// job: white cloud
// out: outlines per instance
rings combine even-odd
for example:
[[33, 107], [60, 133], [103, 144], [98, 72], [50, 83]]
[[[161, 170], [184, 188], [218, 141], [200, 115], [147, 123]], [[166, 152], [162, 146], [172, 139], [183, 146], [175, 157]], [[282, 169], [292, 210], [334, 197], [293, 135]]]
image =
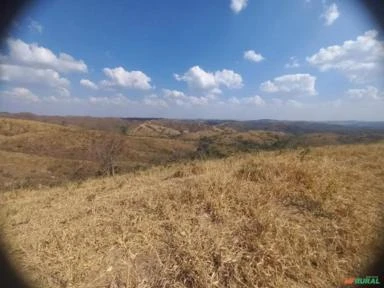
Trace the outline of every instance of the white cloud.
[[244, 9], [246, 8], [248, 0], [231, 0], [230, 8], [231, 8], [233, 12], [237, 14], [238, 13]]
[[98, 86], [93, 82], [87, 79], [81, 79], [80, 82], [81, 85], [88, 88], [95, 90], [99, 89], [98, 88]]
[[337, 5], [334, 3], [330, 4], [332, 5], [326, 6], [325, 5], [325, 10], [321, 16], [323, 18], [324, 18], [325, 23], [323, 23], [327, 26], [329, 26], [333, 24], [337, 19], [340, 15]]
[[296, 68], [300, 67], [300, 64], [296, 57], [292, 56], [294, 57], [290, 57], [289, 62], [285, 64], [285, 68]]
[[208, 105], [210, 100], [208, 97], [199, 96], [201, 97], [193, 96], [188, 96], [188, 102], [185, 104], [190, 105], [197, 105], [201, 106]]
[[213, 73], [207, 72], [202, 69], [198, 66], [195, 66], [191, 68], [182, 76], [175, 74], [175, 76], [176, 80], [181, 81], [185, 81], [188, 85], [192, 87], [206, 90], [207, 89], [212, 89], [218, 87], [215, 77]]
[[174, 103], [180, 106], [202, 105], [206, 105], [212, 100], [216, 98], [211, 95], [197, 97], [199, 96], [191, 96], [187, 95], [183, 92], [176, 90], [163, 89], [163, 94], [165, 99], [171, 103]]
[[185, 73], [181, 76], [177, 74], [174, 75], [176, 80], [181, 81], [185, 81], [191, 87], [196, 89], [205, 90], [210, 90], [210, 93], [217, 94], [221, 93], [220, 87], [222, 86], [226, 87], [230, 89], [241, 88], [243, 84], [241, 75], [231, 70], [224, 69], [220, 71], [213, 72], [207, 72], [198, 66], [193, 66]]
[[213, 95], [222, 94], [222, 93], [221, 89], [217, 88], [215, 88], [211, 90], [210, 93], [211, 94]]
[[87, 66], [82, 60], [78, 60], [74, 59], [71, 55], [65, 53], [61, 53], [57, 56], [50, 50], [44, 47], [39, 46], [35, 43], [28, 44], [23, 41], [19, 39], [8, 39], [7, 43], [9, 50], [9, 55], [3, 57], [3, 61], [7, 64], [13, 64], [22, 65], [35, 68], [42, 69], [51, 69], [60, 72], [87, 72]]
[[315, 87], [316, 77], [309, 74], [289, 74], [274, 78], [272, 81], [263, 82], [260, 86], [260, 89], [265, 92], [270, 93], [278, 93], [285, 94], [293, 96], [312, 96], [317, 94]]
[[75, 97], [71, 97], [69, 90], [63, 87], [60, 87], [56, 89], [52, 90], [51, 95], [47, 96], [40, 96], [40, 97], [33, 93], [30, 89], [23, 87], [14, 87], [0, 93], [0, 97], [4, 100], [10, 100], [11, 102], [26, 103], [47, 103], [51, 102], [58, 103], [58, 102], [65, 103], [77, 103], [81, 101], [81, 99]]
[[5, 82], [27, 84], [31, 84], [44, 85], [52, 87], [67, 87], [70, 83], [68, 79], [61, 77], [59, 73], [51, 69], [39, 69], [30, 67], [15, 65], [4, 64], [0, 66], [0, 80]]
[[228, 100], [228, 103], [233, 104], [244, 104], [251, 105], [262, 106], [266, 104], [266, 102], [260, 96], [256, 95], [255, 96], [239, 98], [237, 97], [233, 97]]
[[383, 91], [379, 91], [376, 87], [370, 86], [365, 87], [367, 88], [357, 89], [350, 89], [347, 91], [347, 95], [352, 99], [361, 100], [384, 100], [384, 93]]
[[279, 92], [279, 89], [277, 85], [272, 82], [273, 81], [268, 80], [268, 81], [261, 83], [260, 88], [261, 90], [265, 92], [272, 93]]
[[228, 103], [233, 104], [241, 104], [241, 103], [240, 99], [236, 97], [231, 97], [233, 98], [228, 99]]
[[15, 87], [11, 89], [0, 93], [0, 96], [13, 100], [15, 100], [19, 102], [28, 102], [26, 103], [34, 102], [38, 102], [40, 101], [39, 97], [32, 93], [29, 89], [21, 87]]
[[108, 97], [96, 97], [92, 96], [90, 97], [89, 97], [88, 101], [92, 104], [110, 104], [111, 102], [110, 98]]
[[83, 102], [84, 102], [84, 100], [77, 97], [63, 97], [60, 95], [50, 95], [52, 96], [45, 97], [41, 100], [44, 102], [51, 103], [67, 103], [72, 104], [76, 103], [77, 104]]
[[297, 108], [301, 108], [305, 105], [301, 102], [293, 99], [282, 100], [284, 99], [276, 98], [272, 98], [270, 104], [275, 107], [285, 107], [286, 110], [288, 107]]
[[57, 90], [57, 92], [60, 97], [69, 98], [71, 96], [70, 92], [67, 88], [63, 87], [59, 87]]
[[312, 65], [318, 67], [321, 71], [336, 70], [341, 72], [347, 76], [351, 81], [358, 82], [362, 82], [369, 81], [383, 72], [384, 54], [384, 42], [377, 40], [378, 32], [374, 30], [370, 30], [359, 36], [354, 40], [345, 41], [342, 45], [336, 45], [325, 48], [321, 48], [317, 53], [307, 58], [307, 61]]
[[176, 90], [163, 89], [163, 95], [166, 100], [171, 103], [174, 103], [180, 106], [188, 105], [190, 104], [190, 100], [188, 96], [183, 92]]
[[218, 85], [219, 86], [223, 85], [224, 86], [231, 89], [240, 88], [243, 86], [242, 79], [241, 75], [234, 72], [235, 71], [225, 69], [224, 70], [218, 71], [215, 72], [215, 79]]
[[244, 58], [245, 59], [249, 61], [256, 62], [256, 63], [259, 62], [263, 61], [265, 59], [261, 54], [257, 53], [253, 50], [247, 50], [249, 51], [245, 51], [243, 56]]
[[146, 105], [157, 107], [168, 107], [168, 106], [167, 102], [163, 99], [162, 99], [155, 94], [153, 94], [148, 96], [143, 99], [143, 103]]
[[141, 71], [128, 71], [121, 67], [114, 68], [104, 68], [103, 71], [105, 75], [110, 79], [108, 80], [103, 80], [100, 85], [108, 87], [113, 86], [127, 88], [143, 90], [147, 90], [152, 88], [150, 82], [151, 82], [151, 78]]
[[28, 29], [31, 31], [36, 32], [40, 34], [43, 32], [43, 27], [40, 23], [36, 21], [31, 19], [29, 25], [28, 24]]
[[265, 102], [260, 96], [256, 95], [257, 96], [253, 96], [244, 98], [245, 103], [249, 104], [258, 105], [256, 106], [261, 106], [265, 105]]
[[92, 96], [88, 98], [88, 102], [92, 104], [111, 105], [124, 105], [136, 103], [135, 101], [131, 100], [128, 98], [121, 94], [117, 94], [117, 95], [109, 97], [104, 96], [102, 97], [98, 97]]
[[[22, 85], [25, 89], [29, 88], [36, 89], [41, 93], [40, 97], [41, 101], [57, 101], [54, 99], [66, 99], [67, 102], [71, 95], [69, 90], [70, 82], [67, 78], [61, 76], [60, 72], [87, 72], [87, 65], [81, 60], [76, 60], [70, 55], [63, 53], [56, 55], [50, 50], [35, 43], [29, 44], [19, 39], [13, 39], [11, 38], [7, 40], [7, 55], [0, 55], [2, 64], [0, 64], [0, 81], [5, 82], [10, 85], [17, 86]], [[39, 29], [37, 23], [31, 20], [30, 26]]]
[[183, 92], [176, 90], [163, 89], [164, 98], [165, 97], [171, 99], [184, 99], [186, 96]]

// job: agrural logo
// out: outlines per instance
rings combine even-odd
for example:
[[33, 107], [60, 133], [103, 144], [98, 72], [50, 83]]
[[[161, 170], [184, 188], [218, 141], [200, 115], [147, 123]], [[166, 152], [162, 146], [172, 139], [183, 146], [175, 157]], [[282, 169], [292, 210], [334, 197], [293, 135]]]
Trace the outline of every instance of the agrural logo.
[[380, 280], [378, 276], [367, 276], [363, 278], [361, 277], [354, 277], [348, 278], [344, 280], [344, 285], [379, 285], [381, 284]]

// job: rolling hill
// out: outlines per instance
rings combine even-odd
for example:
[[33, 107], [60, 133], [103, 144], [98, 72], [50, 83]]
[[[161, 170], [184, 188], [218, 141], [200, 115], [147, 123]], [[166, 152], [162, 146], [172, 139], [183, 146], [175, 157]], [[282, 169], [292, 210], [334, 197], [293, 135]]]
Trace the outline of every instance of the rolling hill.
[[213, 126], [196, 124], [193, 121], [181, 126], [170, 120], [162, 122], [158, 120], [148, 120], [139, 123], [137, 119], [134, 125], [127, 131], [104, 129], [111, 126], [114, 120], [103, 118], [98, 120], [105, 123], [99, 129], [89, 128], [97, 122], [97, 117], [90, 121], [84, 120], [80, 126], [67, 124], [72, 120], [67, 121], [65, 125], [50, 123], [57, 122], [59, 118], [47, 116], [50, 121], [39, 121], [0, 117], [0, 154], [3, 160], [0, 164], [0, 190], [60, 185], [69, 181], [78, 181], [103, 174], [100, 160], [97, 154], [107, 154], [105, 144], [109, 141], [120, 142], [121, 147], [115, 161], [116, 171], [121, 174], [139, 169], [146, 169], [154, 165], [160, 165], [177, 161], [187, 161], [194, 158], [219, 157], [227, 156], [236, 152], [257, 149], [264, 145], [270, 146], [284, 138], [283, 134], [279, 132], [265, 132], [261, 131], [237, 132], [233, 130], [217, 128]]
[[119, 174], [180, 161], [187, 161], [194, 159], [220, 158], [240, 153], [267, 150], [296, 149], [300, 147], [309, 147], [355, 143], [374, 143], [384, 138], [380, 123], [362, 123], [358, 122], [328, 123], [282, 121], [267, 120], [245, 121], [209, 120], [187, 120], [144, 118], [107, 118], [60, 116], [43, 116], [26, 113], [13, 114], [0, 113], [0, 154], [3, 160], [0, 164], [0, 190], [60, 185], [69, 181], [80, 181], [105, 174], [106, 158], [101, 155], [108, 155], [108, 144], [119, 143], [119, 149], [114, 158], [114, 171]]
[[194, 143], [174, 139], [137, 137], [131, 137], [118, 133], [108, 132], [101, 130], [90, 130], [75, 126], [66, 126], [35, 121], [6, 118], [0, 118], [0, 153], [3, 159], [0, 163], [0, 190], [14, 189], [21, 187], [32, 187], [61, 184], [71, 180], [80, 180], [97, 175], [100, 168], [99, 162], [93, 150], [98, 149], [106, 139], [117, 139], [122, 142], [122, 148], [119, 154], [117, 164], [121, 173], [175, 160], [175, 158], [182, 158], [194, 152], [195, 148]]

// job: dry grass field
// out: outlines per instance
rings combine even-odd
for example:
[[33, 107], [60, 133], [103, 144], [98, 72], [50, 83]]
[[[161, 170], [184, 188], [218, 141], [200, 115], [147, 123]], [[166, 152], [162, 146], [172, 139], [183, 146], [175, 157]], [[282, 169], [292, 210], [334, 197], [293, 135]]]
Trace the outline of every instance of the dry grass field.
[[[77, 181], [95, 177], [100, 174], [100, 164], [94, 152], [103, 146], [103, 142], [109, 139], [118, 139], [123, 145], [116, 158], [116, 165], [120, 174], [171, 162], [180, 161], [187, 161], [193, 158], [204, 156], [224, 156], [241, 151], [247, 151], [263, 144], [268, 145], [275, 143], [284, 137], [284, 133], [259, 131], [239, 132], [222, 129], [217, 129], [191, 121], [177, 125], [171, 121], [144, 121], [140, 126], [136, 120], [128, 123], [135, 123], [136, 127], [128, 131], [111, 132], [103, 126], [112, 128], [115, 123], [122, 123], [106, 118], [100, 118], [101, 125], [100, 130], [84, 128], [88, 126], [93, 127], [97, 124], [98, 118], [80, 118], [63, 117], [47, 119], [51, 121], [78, 121], [81, 126], [52, 124], [39, 121], [0, 117], [0, 154], [2, 161], [0, 161], [0, 191], [22, 188], [33, 188], [60, 185], [69, 181]], [[196, 152], [203, 137], [210, 137], [210, 144], [205, 146], [205, 151]]]
[[384, 143], [363, 145], [349, 145], [245, 154], [218, 160], [194, 161], [189, 163], [158, 167], [125, 175], [76, 183], [50, 189], [34, 190], [30, 189], [10, 191], [0, 194], [1, 231], [11, 256], [24, 275], [37, 287], [98, 287], [102, 288], [159, 287], [340, 287], [345, 278], [360, 275], [378, 252], [383, 239], [384, 173]]
[[91, 130], [75, 126], [66, 126], [35, 121], [6, 118], [0, 118], [0, 154], [2, 161], [0, 161], [0, 190], [8, 190], [23, 187], [33, 187], [59, 185], [68, 181], [81, 180], [96, 176], [98, 172], [98, 161], [92, 153], [96, 145], [92, 142], [101, 144], [105, 139], [116, 138], [123, 142], [123, 146], [118, 156], [118, 163], [119, 169], [122, 173], [134, 170], [138, 167], [148, 167], [153, 165], [172, 161], [176, 158], [184, 158], [195, 151], [195, 143], [174, 139], [147, 137], [136, 137], [98, 130]]

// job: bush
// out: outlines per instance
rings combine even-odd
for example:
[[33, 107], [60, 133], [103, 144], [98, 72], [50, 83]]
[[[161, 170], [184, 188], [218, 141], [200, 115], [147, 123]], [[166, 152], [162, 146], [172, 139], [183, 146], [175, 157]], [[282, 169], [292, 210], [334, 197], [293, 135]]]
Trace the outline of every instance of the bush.
[[197, 156], [200, 158], [220, 158], [225, 156], [225, 154], [218, 150], [215, 146], [214, 141], [212, 138], [207, 137], [203, 137], [201, 138], [200, 138], [196, 152]]

